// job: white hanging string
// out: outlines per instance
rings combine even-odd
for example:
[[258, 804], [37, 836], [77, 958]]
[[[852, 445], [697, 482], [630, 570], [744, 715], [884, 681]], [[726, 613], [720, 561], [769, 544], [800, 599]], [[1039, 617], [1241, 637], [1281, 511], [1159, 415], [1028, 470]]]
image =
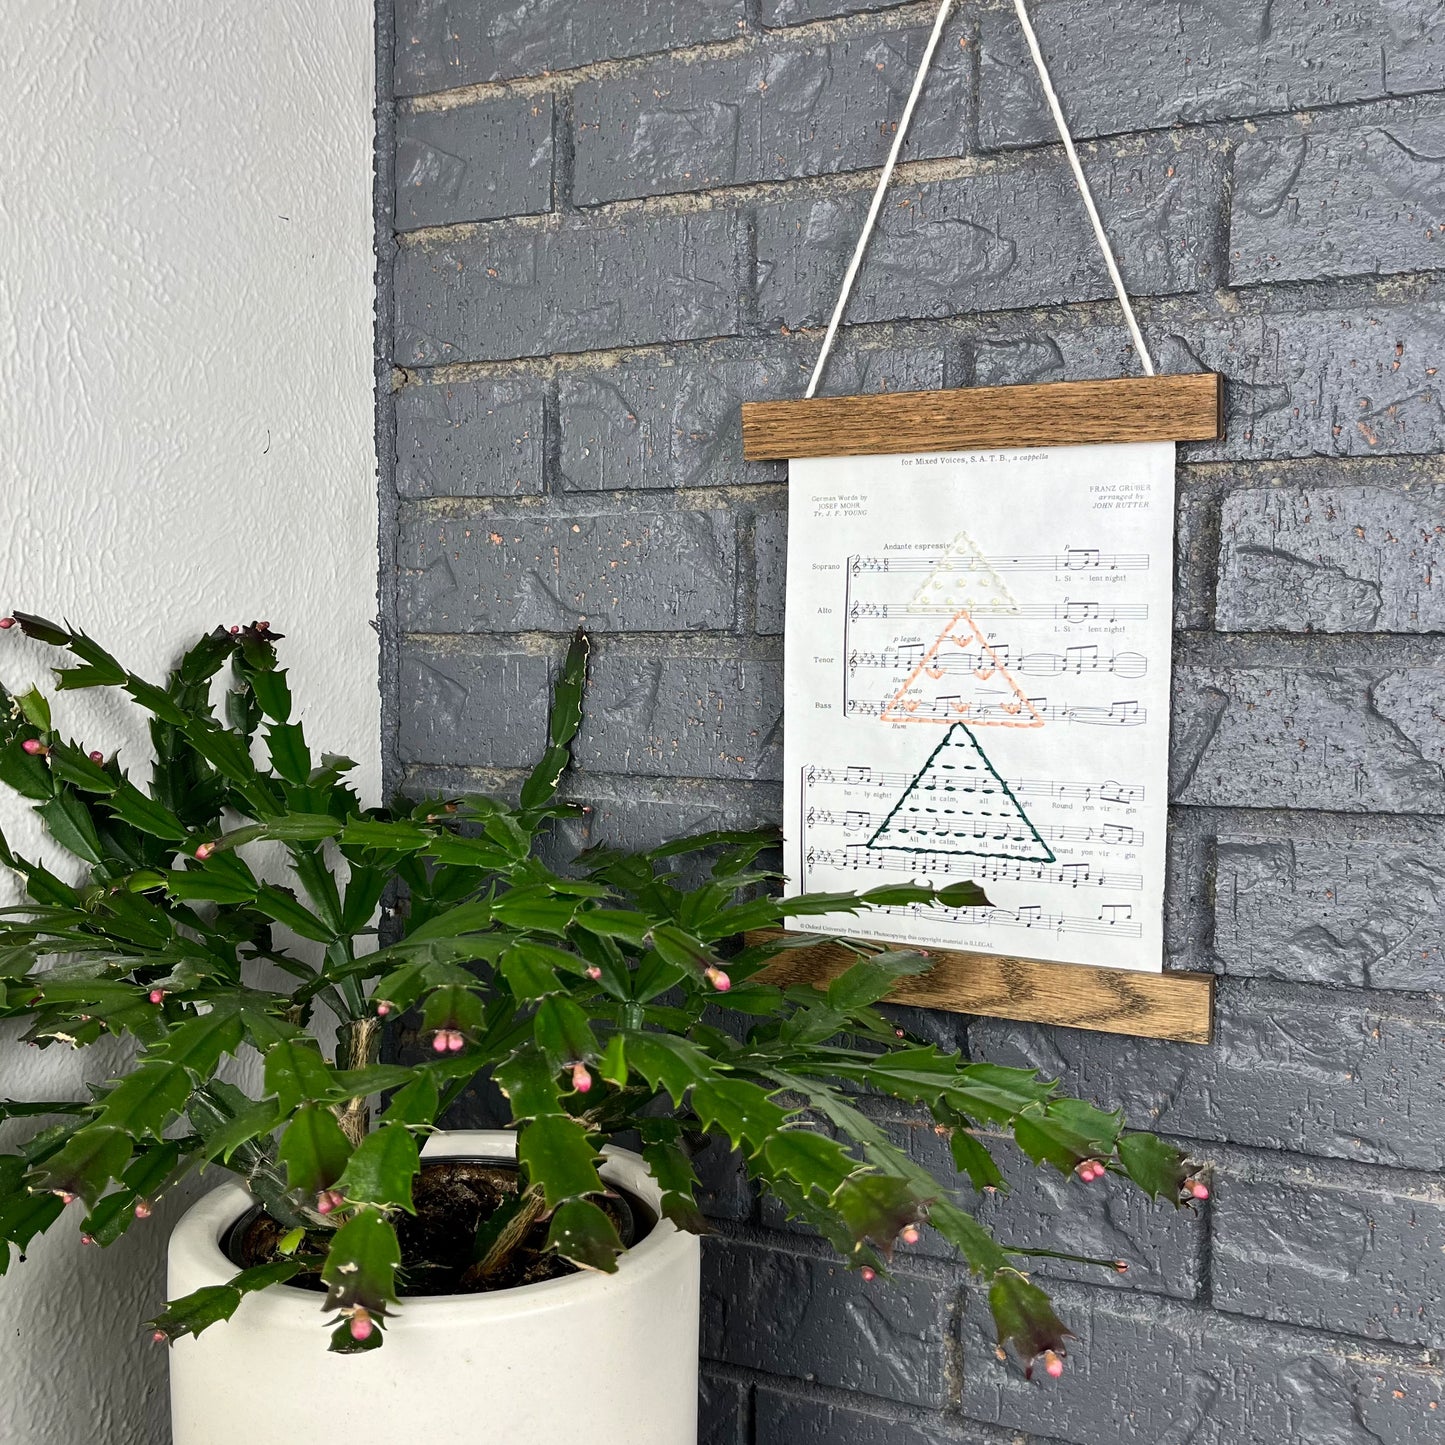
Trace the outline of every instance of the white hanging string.
[[1110, 278], [1121, 306], [1132, 341], [1146, 375], [1154, 376], [1155, 369], [1115, 259], [1113, 251], [1086, 179], [1026, 7], [1025, 0], [1014, 0], [1017, 15], [1057, 129], [1065, 150], [1079, 191], [1090, 220]]
[[[845, 273], [804, 398], [813, 398], [823, 373], [906, 136], [907, 131], [954, 0], [941, 0], [939, 11], [861, 231]], [[1132, 341], [1146, 375], [1154, 376], [1155, 370], [1073, 142], [1023, 0], [1013, 0], [1020, 24], [1112, 283], [1121, 306]]]
[[826, 331], [821, 350], [804, 396], [813, 397], [825, 366], [899, 155], [916, 105], [954, 0], [942, 0], [931, 34], [895, 134], [891, 148], [873, 195], [869, 210], [841, 285], [841, 289]]

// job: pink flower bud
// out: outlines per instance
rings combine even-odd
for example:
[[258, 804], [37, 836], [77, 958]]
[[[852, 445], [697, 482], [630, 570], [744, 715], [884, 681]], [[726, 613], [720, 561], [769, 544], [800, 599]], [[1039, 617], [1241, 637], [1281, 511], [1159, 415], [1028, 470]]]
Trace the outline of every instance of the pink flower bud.
[[232, 625], [229, 630], [232, 635], [238, 635], [241, 629], [240, 629], [239, 625]]
[[586, 968], [585, 972], [587, 977], [595, 982], [602, 977], [602, 969], [594, 964]]
[[262, 620], [258, 625], [258, 629], [263, 632], [270, 630], [270, 622]]
[[138, 1199], [135, 1204], [134, 1209], [135, 1218], [142, 1220], [149, 1219], [152, 1215], [153, 1210], [151, 1205], [146, 1199]]
[[80, 1236], [80, 1242], [84, 1245], [93, 1245], [95, 1241], [93, 1236], [87, 1233], [82, 1233]]
[[42, 743], [35, 739], [26, 739], [22, 744], [22, 748], [24, 752], [32, 756], [42, 755], [47, 751]]
[[591, 1090], [593, 1083], [592, 1078], [585, 1064], [579, 1062], [573, 1065], [572, 1072], [572, 1083], [575, 1090], [580, 1093], [586, 1093]]
[[1122, 1259], [1114, 1261], [1114, 1267], [1117, 1273], [1121, 1274], [1126, 1274], [1130, 1267], [1129, 1262]]
[[104, 763], [104, 754], [99, 750], [92, 750], [88, 755], [91, 761], [98, 765]]
[[1062, 1376], [1064, 1369], [1064, 1361], [1054, 1350], [1045, 1351], [1044, 1359], [1045, 1363], [1045, 1371], [1052, 1379], [1057, 1379]]
[[1086, 1159], [1076, 1167], [1076, 1173], [1082, 1182], [1089, 1183], [1104, 1176], [1106, 1171], [1100, 1160]]
[[450, 1052], [458, 1052], [465, 1048], [466, 1041], [464, 1036], [459, 1030], [451, 1030], [448, 1035], [447, 1042], [447, 1047]]
[[315, 1208], [318, 1213], [324, 1215], [329, 1215], [335, 1207], [331, 1191], [323, 1190], [317, 1196]]
[[714, 966], [709, 966], [704, 972], [706, 978], [718, 992], [728, 992], [731, 987], [731, 981], [726, 972]]
[[378, 1002], [375, 1007], [376, 1014], [380, 1017], [385, 1017], [390, 1013], [392, 1006], [390, 1002], [384, 1000]]
[[199, 861], [204, 861], [210, 858], [216, 852], [216, 844], [209, 842], [205, 842], [197, 846], [195, 852], [195, 856]]
[[907, 1036], [904, 1030], [900, 1028], [895, 1028], [894, 1033], [896, 1038], [903, 1039]]
[[1197, 1179], [1186, 1180], [1186, 1188], [1193, 1198], [1200, 1201], [1207, 1200], [1210, 1196], [1210, 1192], [1207, 1186], [1201, 1181]]
[[61, 1199], [63, 1204], [67, 1206], [73, 1203], [77, 1196], [73, 1193], [62, 1190], [52, 1191]]
[[918, 1244], [921, 1237], [920, 1232], [916, 1225], [910, 1223], [901, 1231], [900, 1236], [903, 1243], [910, 1246]]
[[436, 1053], [443, 1053], [447, 1052], [448, 1046], [448, 1031], [444, 1030], [438, 1030], [433, 1037], [432, 1047]]
[[168, 1341], [168, 1336], [165, 1331], [157, 1329], [152, 1334], [151, 1338], [153, 1342], [162, 1343]]
[[0, 630], [9, 630], [13, 628], [17, 625], [15, 618], [8, 616], [0, 617]]
[[367, 1341], [372, 1335], [374, 1328], [372, 1319], [368, 1311], [363, 1307], [357, 1306], [353, 1314], [350, 1325], [350, 1333], [353, 1339], [360, 1343]]
[[159, 988], [155, 988], [150, 991], [148, 996], [150, 1003], [157, 1005], [162, 1004], [166, 996], [166, 990]]
[[865, 1266], [859, 1271], [864, 1282], [872, 1282], [876, 1277], [876, 1272], [871, 1266]]

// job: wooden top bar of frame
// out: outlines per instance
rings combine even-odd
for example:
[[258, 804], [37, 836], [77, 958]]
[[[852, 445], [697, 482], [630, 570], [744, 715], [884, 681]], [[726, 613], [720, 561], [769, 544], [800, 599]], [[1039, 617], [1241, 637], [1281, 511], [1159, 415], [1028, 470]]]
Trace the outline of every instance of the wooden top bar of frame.
[[1220, 374], [1206, 373], [1025, 385], [863, 395], [746, 403], [741, 407], [744, 457], [753, 460], [1159, 441], [1212, 440], [1223, 435], [1223, 388]]
[[[935, 963], [927, 973], [901, 977], [887, 1001], [931, 1009], [1201, 1044], [1211, 1042], [1214, 975], [1188, 972], [1148, 973], [927, 948]], [[821, 987], [856, 960], [858, 955], [836, 943], [821, 940], [817, 945], [794, 947], [774, 958], [754, 979], [774, 985], [813, 984]], [[750, 943], [780, 937], [779, 930], [761, 930], [747, 936]]]

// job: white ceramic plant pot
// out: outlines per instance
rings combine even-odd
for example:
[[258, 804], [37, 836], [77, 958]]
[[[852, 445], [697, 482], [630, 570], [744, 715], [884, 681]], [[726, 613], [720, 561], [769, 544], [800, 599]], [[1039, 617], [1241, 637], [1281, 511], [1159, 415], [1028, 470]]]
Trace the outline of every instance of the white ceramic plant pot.
[[[356, 1355], [331, 1354], [319, 1294], [281, 1285], [246, 1298], [231, 1320], [171, 1346], [173, 1445], [306, 1445], [333, 1440], [351, 1445], [392, 1445], [409, 1439], [451, 1445], [695, 1445], [697, 1424], [699, 1281], [699, 1241], [661, 1218], [649, 1235], [621, 1257], [615, 1275], [586, 1272], [493, 1293], [408, 1299], [391, 1316], [382, 1349]], [[231, 1182], [206, 1195], [183, 1216], [169, 1243], [169, 1295], [173, 1299], [206, 1285], [224, 1283], [237, 1272], [218, 1244], [254, 1201], [242, 1186]], [[515, 1135], [501, 1130], [434, 1135], [424, 1157], [515, 1158]], [[659, 1192], [640, 1157], [609, 1148], [601, 1174], [658, 1210]]]

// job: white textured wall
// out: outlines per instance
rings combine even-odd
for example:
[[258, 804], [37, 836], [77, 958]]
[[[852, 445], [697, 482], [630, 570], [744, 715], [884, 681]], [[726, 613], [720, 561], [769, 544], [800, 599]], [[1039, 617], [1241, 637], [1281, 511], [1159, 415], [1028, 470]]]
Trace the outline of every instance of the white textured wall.
[[[0, 75], [5, 100], [0, 152], [0, 605], [65, 616], [157, 676], [183, 642], [213, 623], [265, 617], [289, 638], [282, 646], [311, 740], [361, 760], [363, 790], [374, 797], [378, 778], [374, 477], [370, 419], [372, 10], [359, 0], [7, 0]], [[0, 1283], [0, 1439], [8, 1445], [159, 1445], [167, 1439], [164, 1350], [147, 1342], [138, 1326], [162, 1298], [163, 1217], [107, 1252], [81, 1248], [73, 1231], [44, 1241]], [[105, 1077], [106, 1056], [23, 1049], [0, 1036], [0, 1097], [76, 1096], [84, 1079]], [[85, 693], [67, 700], [64, 716], [81, 738], [141, 760], [143, 732]], [[47, 654], [14, 633], [0, 634], [0, 677], [8, 686], [43, 677]], [[25, 812], [5, 797], [0, 819], [19, 839], [30, 839]]]

